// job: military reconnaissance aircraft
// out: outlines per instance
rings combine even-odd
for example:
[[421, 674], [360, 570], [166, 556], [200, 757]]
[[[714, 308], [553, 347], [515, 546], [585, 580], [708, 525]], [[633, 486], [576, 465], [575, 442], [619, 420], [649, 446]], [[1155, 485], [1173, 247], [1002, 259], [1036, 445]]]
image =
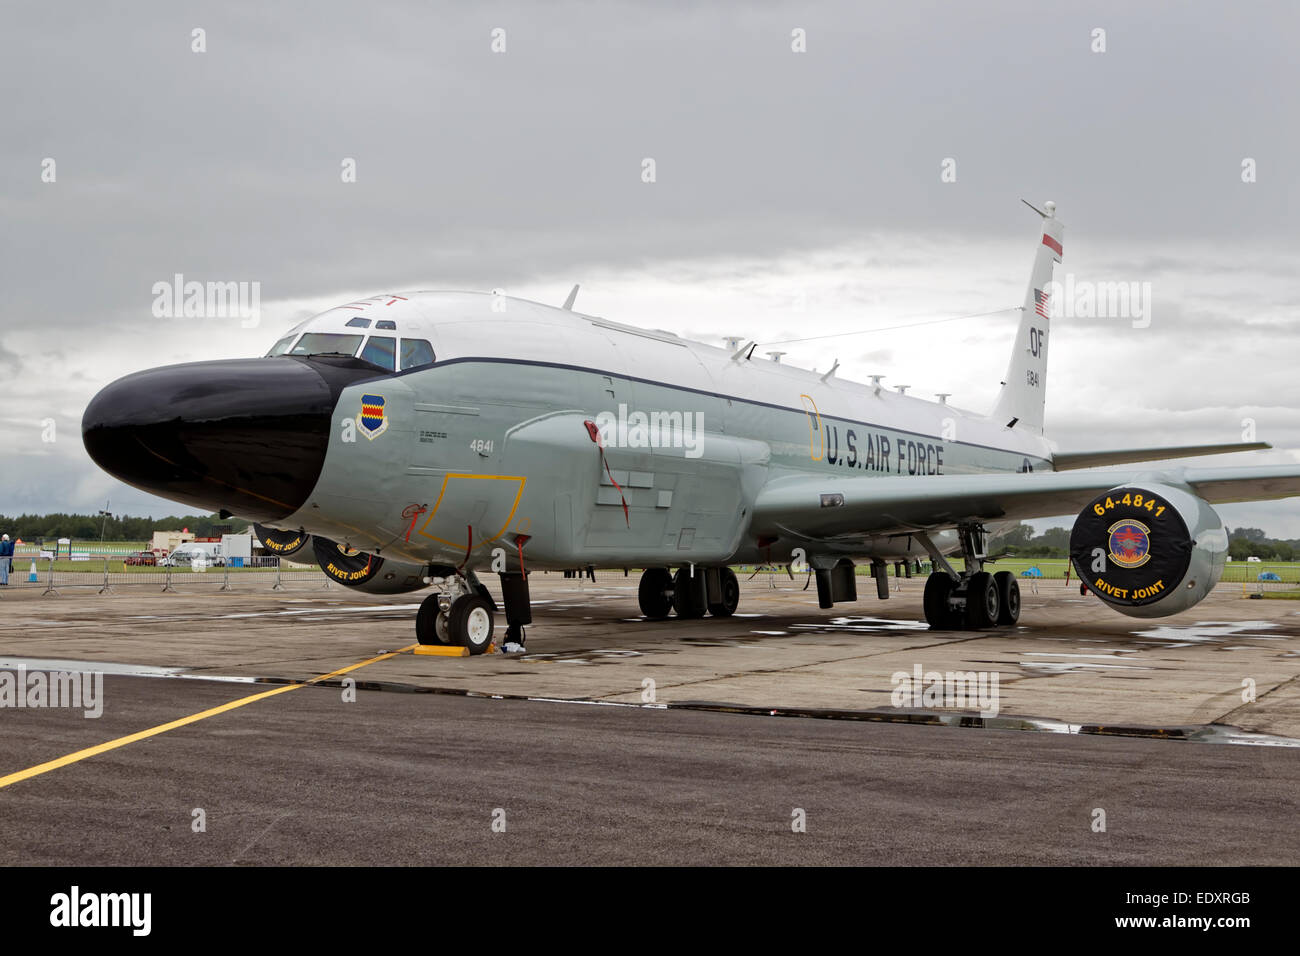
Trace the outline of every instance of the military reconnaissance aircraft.
[[356, 591], [387, 594], [434, 586], [415, 621], [419, 642], [460, 644], [479, 654], [492, 643], [496, 606], [479, 574], [499, 574], [509, 645], [521, 645], [531, 617], [527, 571], [638, 567], [640, 608], [648, 618], [728, 616], [736, 610], [740, 591], [731, 564], [808, 562], [821, 608], [858, 600], [855, 561], [869, 561], [880, 599], [889, 597], [888, 566], [933, 561], [923, 596], [926, 620], [934, 628], [983, 628], [1016, 624], [1021, 606], [1017, 581], [1008, 571], [990, 573], [986, 539], [999, 523], [1081, 510], [1070, 539], [1073, 566], [1102, 601], [1128, 616], [1155, 617], [1177, 613], [1204, 599], [1220, 577], [1227, 553], [1227, 534], [1211, 503], [1300, 496], [1300, 467], [1096, 468], [1265, 447], [1264, 443], [1060, 453], [1043, 436], [1049, 328], [1047, 289], [1063, 252], [1063, 226], [1047, 202], [1008, 371], [995, 406], [987, 416], [856, 382], [753, 357], [754, 343], [722, 349], [576, 312], [572, 293], [562, 309], [495, 294], [428, 292], [379, 295], [332, 309], [289, 331], [263, 358], [200, 362], [137, 372], [104, 387], [83, 413], [84, 446], [100, 467], [133, 486], [196, 507], [253, 520], [266, 547], [285, 556], [309, 546], [328, 577]]

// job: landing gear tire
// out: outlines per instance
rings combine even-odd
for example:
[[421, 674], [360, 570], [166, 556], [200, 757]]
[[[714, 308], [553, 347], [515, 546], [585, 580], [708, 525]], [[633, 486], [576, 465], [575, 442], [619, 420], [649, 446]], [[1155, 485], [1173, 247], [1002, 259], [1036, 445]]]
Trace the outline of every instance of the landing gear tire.
[[485, 653], [491, 644], [494, 624], [492, 606], [490, 601], [478, 594], [468, 594], [457, 598], [452, 604], [447, 614], [446, 631], [451, 643], [467, 647], [472, 655]]
[[425, 598], [418, 609], [416, 624], [417, 639], [421, 644], [432, 645], [446, 645], [451, 643], [446, 626], [446, 615], [442, 611], [438, 594], [432, 594]]
[[[672, 605], [679, 619], [691, 619], [703, 617], [707, 610], [706, 600], [699, 585], [704, 582], [694, 582], [686, 569], [678, 569], [673, 578], [673, 586]], [[696, 576], [697, 578], [704, 573], [700, 571]]]
[[955, 583], [946, 572], [938, 571], [930, 574], [926, 582], [923, 599], [923, 604], [926, 620], [932, 629], [955, 629], [954, 616], [948, 602]]
[[673, 609], [673, 599], [674, 579], [668, 568], [649, 568], [644, 571], [639, 583], [638, 594], [640, 610], [645, 617], [654, 620], [665, 619]]
[[993, 577], [999, 598], [999, 611], [996, 623], [1000, 626], [1013, 626], [1017, 624], [1020, 612], [1020, 591], [1018, 583], [1013, 573], [1008, 571], [996, 572]]
[[489, 589], [482, 582], [473, 583], [473, 592], [484, 598], [487, 602], [492, 612], [495, 613], [498, 609], [495, 601]]
[[708, 603], [708, 612], [715, 617], [729, 617], [734, 614], [738, 606], [740, 596], [738, 579], [733, 571], [728, 566], [719, 570], [722, 599], [721, 603]]
[[992, 574], [985, 572], [980, 572], [971, 576], [967, 585], [966, 604], [966, 624], [968, 628], [976, 630], [992, 627], [998, 623], [1000, 611], [1000, 596]]

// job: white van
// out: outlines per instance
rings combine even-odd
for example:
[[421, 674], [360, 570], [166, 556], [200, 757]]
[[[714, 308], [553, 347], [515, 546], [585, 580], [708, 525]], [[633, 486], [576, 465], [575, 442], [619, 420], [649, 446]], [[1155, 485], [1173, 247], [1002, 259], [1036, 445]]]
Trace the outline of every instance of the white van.
[[219, 546], [206, 542], [189, 542], [178, 547], [165, 557], [159, 560], [158, 565], [166, 567], [189, 567], [193, 569], [205, 569], [212, 566], [219, 567], [224, 566], [224, 559], [219, 552]]

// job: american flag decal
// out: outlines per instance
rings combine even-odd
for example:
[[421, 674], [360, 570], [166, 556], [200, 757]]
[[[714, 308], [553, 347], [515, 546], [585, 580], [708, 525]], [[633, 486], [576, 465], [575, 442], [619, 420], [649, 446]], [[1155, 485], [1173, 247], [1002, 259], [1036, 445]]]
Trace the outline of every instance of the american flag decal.
[[1039, 315], [1045, 318], [1050, 318], [1048, 311], [1049, 299], [1049, 294], [1041, 290], [1034, 289], [1035, 305], [1035, 312]]

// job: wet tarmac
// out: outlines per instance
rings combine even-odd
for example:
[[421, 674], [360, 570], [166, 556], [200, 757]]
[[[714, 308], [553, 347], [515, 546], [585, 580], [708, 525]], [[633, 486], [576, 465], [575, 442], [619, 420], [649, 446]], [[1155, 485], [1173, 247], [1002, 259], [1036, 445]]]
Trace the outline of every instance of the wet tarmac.
[[[906, 862], [907, 837], [951, 827], [954, 858], [993, 862], [1295, 862], [1295, 793], [1300, 792], [1300, 609], [1294, 601], [1245, 600], [1238, 589], [1223, 589], [1191, 612], [1157, 622], [1127, 619], [1051, 581], [1026, 594], [1019, 627], [979, 632], [933, 632], [920, 621], [920, 581], [905, 581], [890, 599], [821, 611], [797, 583], [745, 582], [740, 613], [729, 619], [646, 621], [637, 613], [634, 578], [603, 574], [598, 583], [534, 575], [535, 619], [525, 653], [453, 659], [410, 654], [418, 595], [365, 601], [341, 590], [277, 593], [180, 587], [178, 592], [5, 594], [0, 609], [0, 671], [84, 670], [104, 673], [103, 717], [89, 720], [73, 709], [0, 709], [0, 815], [52, 841], [32, 857], [12, 847], [7, 862], [691, 862]], [[187, 832], [173, 805], [202, 799], [239, 815], [242, 841], [168, 842]], [[897, 698], [900, 675], [995, 677], [996, 699]], [[494, 800], [528, 808], [530, 838], [510, 845], [481, 841], [478, 824]], [[794, 849], [782, 838], [796, 801], [819, 802], [835, 830]], [[561, 798], [612, 828], [593, 843], [576, 842], [562, 824]], [[1098, 835], [1074, 817], [1104, 802], [1142, 829]], [[305, 812], [328, 807], [310, 840], [298, 822], [247, 834], [252, 817]], [[338, 792], [339, 774], [360, 794], [404, 793], [411, 804], [375, 811]], [[430, 823], [459, 829], [433, 849], [408, 837]], [[1009, 805], [1021, 808], [1019, 830], [986, 824]], [[882, 839], [853, 814], [890, 820], [901, 829]], [[53, 828], [62, 825], [81, 835], [61, 850]], [[739, 808], [730, 823], [714, 823], [719, 806]], [[1026, 793], [1047, 801], [1035, 811]]]

